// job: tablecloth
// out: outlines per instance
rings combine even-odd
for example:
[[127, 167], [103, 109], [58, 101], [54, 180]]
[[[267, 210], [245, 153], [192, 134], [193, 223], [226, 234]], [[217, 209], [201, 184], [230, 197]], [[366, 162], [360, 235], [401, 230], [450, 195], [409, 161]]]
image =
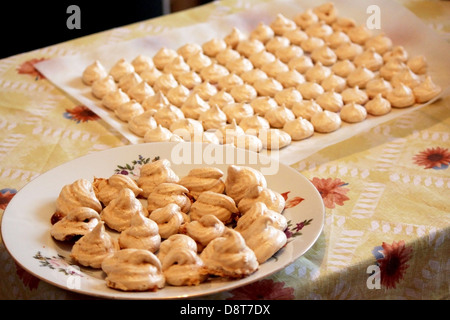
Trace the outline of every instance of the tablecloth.
[[[322, 196], [326, 209], [324, 229], [317, 241], [310, 250], [286, 268], [264, 279], [240, 288], [203, 297], [205, 299], [308, 299], [449, 299], [450, 245], [449, 235], [450, 223], [450, 96], [445, 96], [432, 104], [380, 125], [368, 131], [328, 147], [292, 165], [315, 185]], [[91, 111], [58, 89], [34, 68], [34, 64], [42, 60], [81, 53], [86, 49], [107, 43], [113, 44], [194, 24], [213, 20], [217, 17], [246, 10], [265, 0], [251, 1], [223, 0], [178, 13], [168, 15], [118, 28], [0, 60], [0, 218], [13, 196], [28, 182], [52, 168], [83, 155], [128, 144], [127, 140]], [[89, 299], [89, 297], [58, 288], [34, 277], [16, 263], [0, 241], [0, 299]], [[401, 4], [410, 10], [445, 39], [450, 41], [450, 3], [445, 1], [400, 0]], [[299, 233], [306, 225], [297, 225]]]

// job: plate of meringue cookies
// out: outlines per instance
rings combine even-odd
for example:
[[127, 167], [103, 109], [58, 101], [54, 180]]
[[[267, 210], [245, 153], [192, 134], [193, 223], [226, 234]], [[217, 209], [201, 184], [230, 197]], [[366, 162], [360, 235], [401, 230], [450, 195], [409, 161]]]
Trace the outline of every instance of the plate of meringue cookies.
[[[172, 299], [203, 296], [233, 289], [271, 275], [292, 263], [311, 248], [321, 234], [324, 222], [324, 206], [320, 194], [310, 181], [293, 169], [263, 155], [230, 145], [177, 142], [161, 142], [124, 146], [86, 155], [55, 168], [34, 179], [17, 193], [4, 212], [1, 229], [3, 241], [8, 251], [20, 266], [38, 278], [58, 287], [78, 293], [102, 298], [119, 299]], [[300, 231], [296, 228], [300, 223], [303, 227]]]

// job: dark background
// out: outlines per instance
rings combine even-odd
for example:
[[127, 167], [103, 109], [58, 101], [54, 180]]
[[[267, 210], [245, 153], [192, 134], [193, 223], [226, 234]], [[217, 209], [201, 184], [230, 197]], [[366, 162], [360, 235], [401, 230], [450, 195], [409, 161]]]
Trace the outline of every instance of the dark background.
[[[0, 58], [4, 58], [12, 55], [37, 49], [87, 35], [159, 16], [163, 14], [163, 5], [161, 0], [123, 0], [118, 2], [99, 0], [80, 0], [30, 1], [7, 0], [0, 3]], [[81, 13], [81, 29], [68, 30], [66, 23], [71, 14], [66, 13], [69, 5], [79, 5]], [[181, 10], [206, 3], [211, 0], [172, 0], [171, 12]]]

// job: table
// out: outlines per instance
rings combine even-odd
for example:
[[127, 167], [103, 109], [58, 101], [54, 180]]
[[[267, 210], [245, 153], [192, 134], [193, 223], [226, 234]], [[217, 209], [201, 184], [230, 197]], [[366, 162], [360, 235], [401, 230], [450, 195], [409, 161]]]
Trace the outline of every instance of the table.
[[[326, 218], [323, 231], [318, 240], [309, 251], [282, 271], [245, 287], [204, 297], [208, 299], [449, 299], [450, 205], [449, 197], [450, 181], [450, 97], [446, 96], [432, 104], [390, 121], [349, 139], [326, 148], [292, 165], [312, 182], [322, 194], [326, 209]], [[200, 22], [205, 22], [215, 17], [248, 9], [252, 4], [265, 1], [238, 1], [224, 0], [189, 10], [145, 21], [0, 60], [0, 218], [12, 197], [29, 181], [52, 168], [83, 155], [128, 144], [127, 140], [108, 126], [104, 121], [55, 87], [34, 68], [33, 64], [44, 59], [81, 53], [84, 49], [106, 43], [116, 43]], [[54, 287], [34, 277], [17, 265], [0, 242], [0, 299], [90, 299], [88, 297]], [[450, 2], [445, 1], [425, 1], [401, 0], [400, 2], [449, 41]]]

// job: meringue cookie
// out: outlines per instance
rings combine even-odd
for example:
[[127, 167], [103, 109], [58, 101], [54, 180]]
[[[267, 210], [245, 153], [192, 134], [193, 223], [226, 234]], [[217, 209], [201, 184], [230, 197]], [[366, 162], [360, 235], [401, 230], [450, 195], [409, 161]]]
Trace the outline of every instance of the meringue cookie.
[[167, 93], [167, 97], [170, 103], [177, 107], [181, 107], [185, 101], [186, 101], [190, 94], [190, 90], [181, 84], [174, 88], [171, 88]]
[[165, 257], [173, 250], [177, 248], [181, 248], [189, 250], [196, 252], [198, 251], [197, 242], [188, 235], [179, 233], [180, 234], [175, 234], [164, 240], [161, 243], [157, 256], [160, 261], [164, 261]]
[[153, 86], [153, 88], [155, 92], [160, 91], [166, 95], [169, 90], [178, 86], [179, 85], [177, 81], [173, 75], [171, 73], [167, 74], [163, 73], [162, 75], [157, 78]]
[[61, 190], [56, 200], [56, 213], [62, 218], [66, 216], [73, 210], [79, 207], [85, 207], [90, 208], [100, 213], [102, 209], [102, 205], [96, 196], [91, 181], [84, 179], [78, 179], [72, 183], [64, 186]]
[[227, 177], [225, 181], [225, 193], [234, 200], [237, 205], [244, 196], [246, 190], [251, 187], [255, 186], [267, 187], [267, 182], [263, 174], [259, 171], [253, 168], [248, 166], [244, 166], [230, 165], [227, 170]]
[[140, 103], [135, 100], [131, 100], [127, 102], [118, 106], [114, 111], [116, 116], [122, 121], [127, 122], [131, 120], [132, 118], [142, 114], [144, 111], [144, 109]]
[[418, 75], [425, 74], [426, 74], [428, 64], [425, 57], [423, 55], [419, 55], [408, 59], [406, 64], [411, 70], [413, 72]]
[[240, 76], [233, 72], [221, 77], [218, 81], [217, 86], [219, 90], [224, 90], [228, 92], [230, 92], [233, 87], [235, 86], [244, 84], [244, 82]]
[[253, 115], [248, 117], [243, 118], [240, 122], [239, 125], [247, 134], [257, 135], [258, 131], [264, 129], [269, 129], [270, 125], [268, 121], [263, 117], [256, 114]]
[[284, 47], [279, 48], [275, 51], [275, 55], [281, 62], [288, 63], [291, 59], [302, 56], [303, 54], [303, 50], [300, 46], [291, 44], [291, 45]]
[[234, 99], [236, 103], [248, 103], [255, 99], [257, 96], [257, 92], [255, 88], [249, 84], [243, 83], [244, 84], [236, 85], [230, 89], [230, 93], [231, 95]]
[[277, 35], [282, 35], [287, 32], [296, 29], [297, 27], [296, 23], [294, 21], [287, 18], [279, 12], [276, 17], [270, 24], [270, 26], [273, 30], [276, 36]]
[[344, 104], [348, 104], [352, 102], [356, 103], [357, 104], [364, 105], [369, 99], [369, 98], [366, 92], [362, 90], [357, 86], [354, 87], [345, 89], [341, 94]]
[[374, 49], [377, 53], [382, 55], [392, 48], [393, 44], [392, 40], [383, 33], [381, 33], [366, 40], [364, 44], [366, 48], [374, 48]]
[[226, 49], [227, 45], [224, 39], [213, 38], [203, 43], [202, 47], [204, 54], [205, 54], [210, 57], [214, 57], [221, 51]]
[[253, 54], [248, 58], [252, 64], [255, 68], [259, 68], [268, 63], [273, 62], [277, 59], [276, 58], [275, 55], [265, 50], [261, 51]]
[[347, 82], [344, 78], [334, 74], [329, 75], [329, 76], [322, 80], [320, 84], [325, 91], [334, 91], [339, 93], [343, 91], [346, 87], [347, 86]]
[[274, 97], [276, 93], [284, 89], [281, 83], [275, 79], [271, 78], [266, 78], [264, 79], [260, 79], [255, 81], [253, 85], [257, 92], [260, 96], [265, 96]]
[[330, 34], [325, 38], [326, 42], [331, 49], [335, 49], [344, 43], [348, 43], [351, 41], [347, 34], [345, 32], [341, 31], [334, 31], [334, 32]]
[[377, 93], [372, 99], [367, 102], [364, 106], [368, 114], [376, 116], [384, 115], [390, 112], [391, 110], [391, 105], [389, 101], [383, 97], [381, 93]]
[[380, 68], [379, 72], [380, 76], [389, 81], [393, 78], [393, 76], [399, 73], [407, 68], [407, 65], [402, 61], [398, 58], [393, 58], [388, 61]]
[[276, 77], [277, 73], [289, 71], [289, 67], [283, 62], [279, 59], [278, 58], [272, 62], [267, 63], [262, 66], [261, 69], [263, 71], [270, 77]]
[[324, 45], [313, 50], [311, 54], [311, 56], [312, 60], [316, 63], [320, 62], [322, 65], [326, 66], [330, 66], [334, 64], [337, 60], [337, 56], [336, 56], [335, 52], [326, 45]]
[[245, 243], [245, 241], [239, 233], [228, 227], [221, 236], [211, 241], [202, 252], [200, 256], [204, 263], [205, 274], [206, 273], [234, 279], [247, 276], [255, 272], [259, 266], [257, 259], [254, 253]]
[[142, 80], [144, 81], [151, 86], [153, 86], [158, 78], [162, 75], [162, 72], [155, 67], [153, 68], [144, 70], [143, 72], [139, 74]]
[[319, 96], [325, 92], [322, 86], [319, 84], [315, 82], [311, 82], [307, 81], [308, 82], [301, 83], [297, 85], [297, 89], [301, 94], [304, 99], [315, 99]]
[[252, 63], [249, 59], [242, 56], [238, 58], [232, 59], [228, 61], [225, 65], [227, 69], [231, 72], [236, 74], [239, 75], [247, 71], [251, 71], [254, 67]]
[[353, 102], [350, 103], [343, 106], [340, 112], [340, 116], [342, 120], [349, 123], [353, 123], [360, 122], [366, 119], [367, 115], [367, 113], [366, 109], [362, 106]]
[[297, 102], [302, 101], [303, 98], [301, 94], [296, 88], [292, 87], [287, 87], [287, 88], [280, 91], [275, 94], [274, 98], [278, 105], [283, 105], [290, 109], [292, 108], [293, 104]]
[[358, 25], [348, 30], [347, 33], [351, 40], [352, 41], [357, 44], [363, 45], [368, 39], [372, 37], [372, 34], [369, 29], [367, 29], [365, 25]]
[[356, 27], [356, 23], [354, 19], [345, 17], [337, 17], [336, 21], [333, 22], [332, 25], [333, 30], [337, 31], [341, 31], [346, 33], [351, 29], [355, 27]]
[[314, 134], [314, 128], [310, 121], [306, 119], [299, 117], [298, 118], [286, 122], [283, 128], [283, 132], [284, 131], [290, 135], [293, 141], [297, 141], [306, 139], [310, 137]]
[[173, 136], [172, 132], [168, 129], [158, 124], [153, 128], [151, 128], [146, 131], [144, 135], [144, 142], [148, 143], [151, 142], [166, 142], [171, 141], [172, 136]]
[[287, 121], [293, 120], [295, 119], [295, 115], [293, 113], [290, 109], [283, 105], [280, 105], [275, 108], [272, 109], [267, 112], [266, 113], [264, 117], [269, 123], [272, 128], [282, 128]]
[[161, 242], [161, 237], [159, 233], [158, 225], [155, 221], [140, 214], [135, 214], [131, 219], [130, 226], [120, 233], [118, 240], [121, 249], [131, 248], [147, 250], [154, 253], [159, 249]]
[[312, 24], [305, 29], [305, 33], [310, 37], [315, 37], [324, 39], [324, 40], [333, 33], [333, 30], [331, 26], [327, 24], [323, 21], [319, 21], [319, 22]]
[[201, 122], [197, 120], [190, 118], [186, 118], [184, 119], [180, 119], [175, 121], [171, 124], [169, 128], [172, 133], [183, 138], [184, 141], [191, 141], [195, 140], [195, 137], [201, 137], [203, 133], [203, 126]]
[[311, 58], [309, 56], [303, 55], [304, 56], [297, 57], [290, 60], [288, 64], [288, 67], [292, 70], [298, 71], [299, 73], [303, 74], [309, 69], [313, 67], [314, 65]]
[[318, 16], [318, 18], [328, 24], [331, 24], [336, 21], [338, 14], [337, 8], [335, 6], [332, 2], [328, 2], [313, 8], [313, 12]]
[[201, 46], [199, 44], [195, 43], [186, 43], [177, 49], [177, 53], [181, 56], [182, 56], [185, 61], [192, 55], [202, 51], [203, 50]]
[[188, 174], [180, 179], [179, 184], [187, 188], [194, 199], [198, 198], [200, 194], [206, 191], [210, 191], [218, 193], [223, 193], [225, 188], [224, 180], [222, 180], [224, 173], [220, 169], [213, 167], [203, 167], [190, 170]]
[[196, 142], [209, 143], [216, 144], [220, 144], [220, 141], [215, 132], [210, 132], [204, 131], [201, 138], [201, 141], [195, 140], [193, 141]]
[[102, 105], [109, 109], [113, 111], [121, 105], [125, 103], [130, 101], [130, 100], [129, 96], [125, 93], [120, 88], [116, 90], [111, 92], [110, 92], [103, 97], [102, 101]]
[[260, 41], [256, 39], [249, 38], [244, 40], [240, 41], [236, 47], [236, 51], [240, 53], [243, 56], [247, 58], [251, 56], [251, 55], [261, 51], [265, 49], [265, 45]]
[[258, 136], [262, 142], [265, 149], [270, 150], [276, 150], [281, 149], [291, 144], [292, 140], [291, 136], [286, 132], [282, 130], [278, 129], [271, 129], [267, 130], [260, 130]]
[[240, 53], [231, 47], [227, 47], [227, 48], [221, 51], [217, 54], [215, 58], [218, 63], [225, 66], [227, 62], [232, 60], [237, 59], [241, 57]]
[[192, 94], [194, 93], [198, 94], [201, 98], [207, 101], [213, 96], [218, 93], [218, 90], [216, 86], [211, 84], [207, 81], [203, 81], [200, 85], [195, 86], [191, 92]]
[[246, 35], [239, 29], [237, 27], [233, 27], [230, 33], [225, 36], [224, 39], [225, 42], [227, 46], [231, 48], [235, 48], [239, 43], [239, 42], [244, 40], [247, 39]]
[[185, 220], [180, 208], [177, 204], [173, 203], [169, 203], [163, 207], [157, 208], [150, 213], [149, 218], [157, 224], [159, 234], [162, 239], [166, 239], [170, 237], [170, 236], [179, 232], [180, 227]]
[[136, 56], [131, 63], [138, 74], [140, 74], [145, 71], [154, 68], [155, 66], [152, 58], [148, 56], [140, 54], [141, 55]]
[[70, 241], [77, 237], [83, 236], [89, 232], [99, 223], [100, 219], [100, 215], [94, 210], [90, 208], [84, 207], [78, 207], [69, 212], [66, 216], [51, 226], [50, 235], [55, 239], [61, 241]]
[[281, 72], [276, 75], [275, 79], [281, 83], [284, 88], [294, 89], [298, 84], [305, 82], [305, 79], [303, 75], [296, 70], [294, 70], [296, 69], [292, 70]]
[[305, 73], [305, 78], [307, 81], [314, 82], [320, 82], [324, 80], [326, 78], [331, 75], [331, 70], [330, 68], [325, 66], [319, 61], [313, 67], [308, 69]]
[[264, 117], [267, 111], [277, 107], [278, 105], [275, 100], [274, 98], [266, 96], [262, 96], [256, 98], [250, 102], [250, 104], [253, 109], [255, 114]]
[[165, 73], [170, 73], [176, 78], [180, 75], [191, 70], [189, 66], [184, 60], [182, 56], [176, 56], [175, 58], [171, 60], [171, 62], [165, 65], [163, 71]]
[[336, 75], [345, 78], [352, 72], [357, 68], [355, 66], [350, 60], [346, 59], [345, 60], [341, 60], [336, 62], [331, 68], [332, 72]]
[[354, 87], [357, 86], [363, 89], [369, 81], [374, 79], [375, 77], [375, 73], [363, 66], [359, 66], [361, 67], [358, 67], [347, 76], [347, 83], [350, 87]]
[[307, 39], [309, 37], [306, 32], [305, 32], [299, 28], [295, 28], [297, 29], [290, 30], [283, 34], [283, 37], [287, 38], [292, 45], [301, 46], [301, 43]]
[[171, 124], [177, 120], [185, 118], [184, 114], [180, 108], [178, 108], [172, 105], [166, 105], [168, 106], [163, 106], [161, 109], [157, 110], [153, 116], [155, 120], [157, 123], [165, 128], [169, 128]]
[[226, 114], [228, 123], [230, 123], [234, 120], [238, 125], [241, 121], [241, 120], [254, 114], [253, 108], [248, 103], [242, 102], [238, 102], [231, 104], [227, 105], [222, 108], [222, 111]]
[[217, 217], [221, 221], [225, 224], [229, 223], [233, 220], [235, 215], [239, 212], [234, 200], [228, 195], [211, 191], [204, 191], [199, 195], [197, 199], [192, 205], [189, 213], [192, 220], [198, 220], [202, 217], [206, 215], [211, 214]]
[[194, 93], [192, 93], [186, 100], [183, 104], [180, 109], [183, 113], [185, 117], [195, 119], [199, 119], [200, 115], [206, 111], [210, 109], [210, 107], [208, 103], [201, 98], [198, 94]]
[[198, 52], [193, 54], [187, 59], [187, 63], [193, 71], [198, 72], [199, 72], [204, 68], [212, 64], [212, 62], [211, 58], [204, 54], [202, 50]]
[[114, 239], [105, 231], [104, 222], [100, 221], [93, 229], [77, 241], [72, 248], [70, 256], [73, 259], [78, 263], [84, 266], [97, 269], [101, 268], [102, 262], [111, 254], [120, 250], [117, 240]]
[[153, 61], [155, 66], [157, 69], [162, 71], [166, 65], [172, 61], [172, 60], [178, 56], [178, 54], [176, 50], [165, 47], [161, 47], [156, 53], [153, 57]]
[[244, 149], [255, 152], [260, 152], [263, 148], [263, 146], [261, 140], [255, 135], [246, 133], [246, 134], [235, 137], [234, 144], [235, 147]]
[[102, 270], [107, 274], [105, 280], [108, 287], [123, 291], [156, 291], [164, 287], [165, 280], [160, 261], [154, 254], [147, 250], [130, 248], [128, 249], [123, 249], [105, 258], [101, 266]]
[[221, 236], [224, 232], [226, 228], [222, 221], [218, 219], [215, 215], [211, 214], [206, 214], [199, 219], [186, 223], [183, 227], [184, 233], [196, 241], [198, 250], [200, 252], [214, 239]]
[[244, 215], [250, 210], [254, 203], [261, 202], [265, 204], [267, 208], [281, 214], [285, 207], [285, 200], [281, 194], [273, 190], [266, 187], [257, 186], [253, 186], [246, 191], [244, 197], [239, 201], [238, 208], [241, 214]]
[[140, 103], [141, 103], [148, 98], [154, 95], [155, 93], [152, 87], [148, 85], [144, 80], [133, 87], [129, 89], [128, 94], [130, 98], [135, 100]]
[[224, 77], [230, 73], [229, 69], [226, 67], [216, 63], [213, 63], [208, 66], [204, 68], [200, 71], [200, 75], [204, 81], [206, 81], [212, 84], [217, 84], [220, 78]]
[[415, 102], [415, 98], [412, 89], [405, 85], [401, 83], [400, 83], [395, 86], [394, 86], [393, 90], [388, 93], [386, 99], [391, 103], [392, 107], [402, 108], [412, 106]]
[[407, 51], [403, 46], [399, 45], [395, 46], [390, 50], [384, 53], [383, 56], [384, 61], [387, 62], [392, 59], [397, 59], [402, 62], [406, 63], [409, 57], [409, 55]]
[[168, 253], [168, 254], [162, 262], [162, 267], [166, 283], [173, 286], [196, 286], [206, 280], [208, 276], [203, 273], [203, 262], [195, 251], [181, 248], [175, 248]]
[[130, 226], [130, 222], [132, 217], [136, 214], [141, 214], [144, 216], [148, 216], [148, 214], [144, 209], [142, 204], [136, 197], [133, 191], [127, 188], [122, 188], [118, 193], [116, 198], [112, 199], [106, 207], [102, 211], [100, 215], [102, 220], [105, 222], [108, 227], [114, 230], [121, 232]]
[[216, 131], [215, 130], [215, 134], [219, 140], [219, 142], [223, 144], [234, 143], [235, 137], [245, 134], [245, 133], [241, 127], [237, 125], [236, 121], [237, 120], [233, 119], [230, 124], [228, 124], [220, 128]]
[[110, 75], [105, 77], [94, 82], [91, 87], [92, 93], [96, 98], [101, 99], [106, 95], [109, 93], [117, 90], [117, 85], [112, 76], [111, 77]]
[[442, 90], [440, 86], [436, 85], [432, 80], [430, 76], [426, 76], [425, 80], [415, 87], [413, 88], [413, 92], [415, 96], [418, 103], [424, 103], [434, 98], [438, 95], [439, 95]]
[[121, 189], [126, 188], [132, 190], [136, 197], [139, 196], [142, 191], [142, 189], [137, 185], [136, 181], [131, 178], [127, 175], [119, 174], [115, 174], [107, 179], [101, 178], [94, 178], [93, 187], [95, 193], [97, 197], [103, 205], [107, 206], [114, 198], [116, 198], [118, 193]]
[[104, 67], [100, 62], [100, 61], [96, 60], [94, 63], [86, 67], [82, 74], [82, 79], [83, 83], [89, 86], [90, 86], [95, 82], [108, 76], [108, 73]]
[[[318, 112], [323, 111], [322, 107], [313, 99], [309, 100], [304, 100], [294, 103], [291, 109], [294, 114], [297, 118], [302, 118], [307, 120], [310, 121], [312, 116], [313, 115]], [[293, 121], [295, 120], [290, 120]]]
[[330, 111], [324, 110], [324, 111], [314, 114], [311, 119], [311, 123], [313, 124], [315, 131], [322, 133], [329, 133], [335, 131], [340, 128], [341, 124], [341, 120], [339, 114]]
[[118, 83], [119, 88], [126, 93], [128, 93], [131, 88], [137, 85], [142, 82], [143, 82], [142, 78], [135, 72], [131, 72], [121, 77]]
[[262, 22], [259, 22], [257, 26], [253, 29], [251, 31], [249, 35], [250, 40], [251, 39], [255, 39], [260, 41], [263, 43], [265, 43], [271, 39], [275, 36], [275, 34], [272, 28], [266, 24]]
[[170, 102], [165, 95], [165, 94], [160, 91], [159, 91], [155, 93], [155, 95], [147, 97], [141, 104], [145, 111], [156, 111], [161, 109], [166, 106], [170, 106]]
[[254, 223], [258, 219], [262, 216], [267, 216], [273, 218], [273, 226], [282, 231], [283, 231], [287, 228], [288, 222], [285, 216], [276, 211], [269, 209], [264, 202], [254, 202], [244, 215], [240, 217], [235, 228], [235, 230], [243, 234], [247, 233], [247, 231]]
[[365, 88], [367, 95], [371, 98], [375, 97], [376, 95], [380, 94], [384, 97], [386, 97], [387, 93], [392, 90], [392, 86], [390, 82], [386, 81], [384, 78], [378, 77], [380, 78], [375, 78], [367, 83]]
[[188, 213], [191, 207], [191, 202], [187, 195], [189, 191], [187, 188], [176, 183], [165, 182], [156, 186], [147, 198], [148, 202], [147, 207], [149, 213], [151, 213], [155, 210], [164, 207], [169, 204], [177, 204], [180, 208], [183, 213]]
[[356, 43], [350, 42], [345, 42], [340, 45], [334, 50], [339, 60], [352, 60], [357, 56], [363, 53], [364, 50], [362, 46]]
[[344, 105], [343, 98], [339, 93], [332, 91], [328, 91], [320, 95], [315, 99], [316, 103], [320, 105], [322, 109], [334, 112], [339, 112]]
[[156, 186], [164, 182], [177, 183], [180, 179], [174, 171], [172, 170], [170, 161], [166, 159], [160, 159], [146, 164], [142, 166], [140, 172], [140, 176], [137, 182], [139, 187], [143, 190], [141, 194], [144, 198], [147, 198]]
[[378, 53], [376, 52], [374, 48], [370, 47], [360, 54], [355, 57], [353, 61], [356, 67], [361, 67], [363, 66], [372, 71], [377, 71], [383, 66], [384, 62], [382, 56]]
[[275, 52], [279, 49], [284, 47], [288, 47], [290, 44], [290, 43], [289, 39], [283, 36], [275, 36], [265, 43], [265, 50], [270, 53], [275, 54]]
[[232, 95], [225, 90], [223, 89], [219, 91], [209, 99], [208, 103], [211, 107], [215, 105], [221, 108], [228, 104], [232, 103], [236, 102], [235, 101]]
[[209, 108], [209, 109], [200, 113], [198, 120], [202, 123], [204, 130], [217, 129], [218, 129], [226, 125], [227, 121], [227, 115], [220, 109], [218, 105], [214, 104]]
[[121, 58], [116, 62], [110, 70], [109, 73], [114, 79], [117, 83], [124, 75], [135, 72], [135, 70], [132, 64], [125, 59]]
[[316, 49], [324, 46], [325, 45], [325, 41], [323, 39], [316, 37], [309, 37], [309, 38], [303, 41], [302, 42], [300, 45], [303, 50], [307, 53], [311, 53]]
[[422, 82], [419, 76], [412, 72], [410, 68], [408, 67], [401, 71], [392, 76], [392, 77], [390, 81], [394, 88], [397, 84], [402, 83], [407, 86], [411, 88], [413, 88]]
[[318, 22], [319, 20], [318, 16], [314, 13], [312, 9], [308, 9], [294, 16], [294, 21], [300, 28], [305, 29], [311, 25]]

